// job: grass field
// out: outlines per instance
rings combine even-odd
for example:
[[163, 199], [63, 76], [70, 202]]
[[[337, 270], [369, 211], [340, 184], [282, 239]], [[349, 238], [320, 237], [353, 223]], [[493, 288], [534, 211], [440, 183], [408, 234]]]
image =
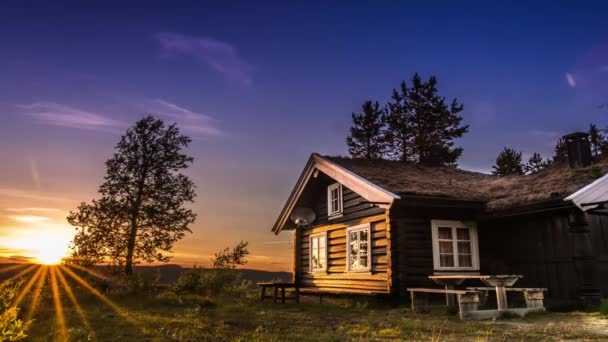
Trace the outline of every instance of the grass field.
[[[455, 340], [498, 341], [527, 340], [608, 340], [608, 320], [595, 313], [552, 313], [532, 316], [525, 319], [506, 319], [495, 321], [473, 322], [462, 322], [453, 315], [446, 314], [441, 311], [431, 314], [414, 314], [405, 308], [370, 307], [366, 302], [349, 299], [339, 299], [321, 305], [311, 298], [298, 305], [294, 303], [285, 304], [259, 303], [253, 298], [240, 300], [224, 299], [214, 303], [205, 298], [194, 296], [179, 297], [171, 295], [163, 295], [128, 297], [122, 296], [108, 298], [115, 304], [114, 308], [93, 295], [79, 291], [76, 294], [87, 322], [84, 323], [75, 306], [64, 295], [63, 310], [66, 329], [65, 336], [72, 341], [139, 341], [143, 340], [162, 341], [166, 340], [189, 341], [212, 340], [257, 341], [278, 341], [297, 340], [312, 341], [365, 340], [419, 340], [424, 341]], [[62, 338], [51, 296], [43, 295], [28, 332], [30, 341], [46, 341]]]
[[274, 304], [270, 301], [259, 303], [256, 291], [243, 291], [236, 295], [210, 298], [194, 295], [177, 295], [167, 291], [163, 293], [131, 295], [123, 293], [106, 294], [101, 288], [97, 289], [66, 268], [56, 269], [48, 269], [48, 276], [32, 277], [31, 286], [19, 302], [20, 316], [27, 324], [27, 340], [34, 341], [229, 341], [333, 341], [356, 340], [474, 341], [550, 340], [608, 340], [608, 318], [597, 313], [572, 312], [539, 314], [522, 319], [503, 319], [494, 321], [462, 322], [454, 315], [447, 314], [444, 308], [438, 306], [432, 314], [414, 314], [404, 307], [392, 308], [372, 300], [361, 298], [341, 298], [326, 300], [320, 305], [316, 297], [305, 297], [301, 304]]

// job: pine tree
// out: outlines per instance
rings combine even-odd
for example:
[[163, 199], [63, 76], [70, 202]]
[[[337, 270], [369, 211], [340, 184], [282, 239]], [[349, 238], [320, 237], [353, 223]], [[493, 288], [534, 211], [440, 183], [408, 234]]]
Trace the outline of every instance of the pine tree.
[[369, 159], [379, 159], [383, 157], [386, 149], [386, 143], [384, 133], [385, 108], [380, 107], [379, 102], [366, 101], [362, 106], [362, 114], [352, 113], [353, 126], [350, 129], [350, 134], [346, 139], [350, 154], [353, 157]]
[[458, 115], [463, 109], [463, 105], [458, 103], [455, 98], [448, 106], [445, 102], [445, 98], [438, 95], [437, 80], [435, 76], [431, 76], [425, 83], [416, 72], [412, 79], [410, 88], [404, 80], [400, 86], [400, 91], [394, 90], [392, 100], [388, 106], [387, 122], [388, 126], [387, 135], [389, 139], [391, 155], [403, 161], [414, 161], [422, 164], [439, 165], [456, 165], [458, 159], [463, 152], [463, 148], [454, 148], [454, 139], [462, 137], [468, 130], [468, 125], [461, 126], [462, 117]]
[[491, 167], [495, 170], [491, 173], [501, 177], [503, 176], [512, 175], [520, 175], [524, 174], [524, 168], [521, 157], [521, 152], [518, 152], [513, 149], [505, 147], [499, 154], [496, 159], [496, 164]]
[[535, 152], [529, 159], [526, 165], [524, 165], [524, 169], [526, 173], [534, 173], [539, 171], [549, 166], [550, 164], [550, 160], [544, 160], [540, 154]]
[[591, 144], [592, 156], [596, 158], [608, 152], [608, 140], [601, 130], [599, 130], [595, 124], [590, 124], [589, 134], [590, 144]]
[[555, 147], [554, 150], [554, 155], [552, 159], [553, 164], [554, 163], [558, 163], [565, 162], [568, 160], [567, 154], [567, 150], [566, 141], [562, 138], [560, 138], [557, 142]]

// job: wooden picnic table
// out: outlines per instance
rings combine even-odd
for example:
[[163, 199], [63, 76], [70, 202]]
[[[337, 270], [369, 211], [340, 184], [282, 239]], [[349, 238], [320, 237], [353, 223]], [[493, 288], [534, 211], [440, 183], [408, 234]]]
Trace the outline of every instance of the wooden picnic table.
[[[296, 284], [287, 282], [258, 282], [257, 284], [261, 289], [261, 295], [260, 299], [262, 302], [267, 298], [272, 298], [274, 303], [278, 303], [279, 298], [283, 304], [287, 300], [295, 300], [296, 303], [299, 303], [299, 297], [300, 293], [299, 288]], [[286, 288], [294, 288], [294, 295], [291, 297], [286, 297]], [[272, 296], [266, 295], [266, 288], [273, 288], [274, 290]], [[279, 290], [281, 291], [280, 298], [279, 297]]]
[[[504, 310], [508, 308], [506, 292], [506, 288], [513, 286], [518, 279], [523, 278], [523, 275], [434, 275], [428, 277], [437, 284], [445, 286], [446, 289], [454, 289], [456, 285], [461, 285], [466, 279], [476, 279], [481, 281], [488, 286], [494, 287], [496, 291], [497, 301], [497, 306], [498, 310]], [[448, 305], [452, 306], [455, 304], [454, 297], [446, 294], [446, 300]]]

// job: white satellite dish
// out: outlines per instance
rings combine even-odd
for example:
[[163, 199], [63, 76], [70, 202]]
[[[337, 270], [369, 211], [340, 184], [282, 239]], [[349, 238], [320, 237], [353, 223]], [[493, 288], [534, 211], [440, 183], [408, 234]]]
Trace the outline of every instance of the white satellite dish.
[[316, 214], [315, 213], [312, 209], [304, 207], [298, 207], [293, 210], [291, 215], [290, 217], [292, 221], [294, 221], [297, 226], [303, 226], [308, 225], [313, 223], [316, 218]]

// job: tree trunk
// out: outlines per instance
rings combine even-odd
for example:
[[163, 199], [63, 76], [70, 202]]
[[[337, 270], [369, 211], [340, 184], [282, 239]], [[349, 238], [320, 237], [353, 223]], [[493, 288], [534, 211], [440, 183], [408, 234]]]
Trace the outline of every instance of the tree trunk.
[[125, 273], [128, 277], [133, 274], [133, 261], [135, 244], [137, 232], [137, 219], [132, 216], [131, 221], [129, 236], [127, 247], [127, 252], [125, 266]]

